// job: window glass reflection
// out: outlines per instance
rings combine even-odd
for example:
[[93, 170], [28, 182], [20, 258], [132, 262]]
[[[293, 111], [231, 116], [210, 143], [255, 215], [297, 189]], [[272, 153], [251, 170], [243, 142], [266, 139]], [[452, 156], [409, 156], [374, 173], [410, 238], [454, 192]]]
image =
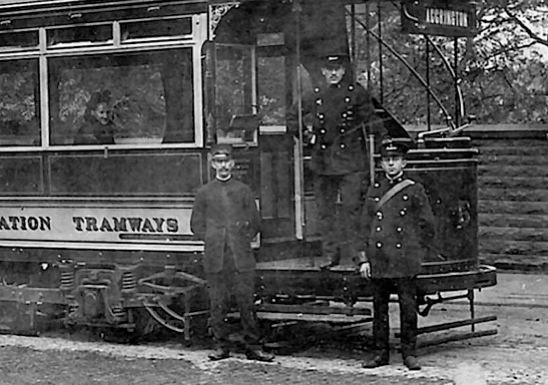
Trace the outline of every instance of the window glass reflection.
[[0, 146], [40, 145], [40, 132], [38, 110], [39, 97], [38, 80], [38, 64], [37, 60], [16, 60], [18, 61], [0, 62]]
[[194, 122], [191, 48], [142, 53], [116, 54], [97, 56], [82, 56], [50, 59], [49, 64], [50, 86], [50, 143], [54, 145], [66, 145], [164, 143], [190, 142], [194, 140]]

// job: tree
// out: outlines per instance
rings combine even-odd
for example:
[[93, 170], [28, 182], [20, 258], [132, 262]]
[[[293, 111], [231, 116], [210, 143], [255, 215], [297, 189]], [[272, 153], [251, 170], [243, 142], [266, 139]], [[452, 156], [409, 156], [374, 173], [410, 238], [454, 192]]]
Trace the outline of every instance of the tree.
[[478, 35], [474, 38], [473, 45], [468, 45], [463, 61], [465, 68], [463, 76], [467, 104], [471, 110], [475, 110], [480, 122], [491, 123], [521, 123], [546, 122], [548, 114], [547, 99], [548, 91], [545, 80], [548, 69], [548, 39], [544, 25], [548, 20], [548, 8], [542, 0], [505, 0], [489, 1], [485, 0], [478, 6], [478, 16], [480, 28]]

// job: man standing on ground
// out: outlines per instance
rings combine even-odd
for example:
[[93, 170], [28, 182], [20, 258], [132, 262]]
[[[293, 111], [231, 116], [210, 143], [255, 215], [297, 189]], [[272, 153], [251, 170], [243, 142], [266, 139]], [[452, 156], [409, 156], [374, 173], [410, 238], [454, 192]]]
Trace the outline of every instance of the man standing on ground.
[[427, 246], [433, 242], [435, 234], [435, 222], [429, 200], [422, 185], [404, 177], [403, 169], [406, 165], [406, 155], [411, 139], [393, 139], [387, 138], [381, 142], [381, 165], [385, 174], [368, 190], [364, 212], [363, 225], [363, 234], [366, 238], [366, 251], [359, 254], [360, 274], [367, 279], [371, 279], [374, 311], [373, 334], [377, 351], [376, 356], [363, 364], [365, 369], [389, 364], [389, 299], [391, 293], [397, 293], [399, 302], [401, 326], [401, 350], [405, 365], [411, 370], [419, 370], [421, 367], [416, 357], [416, 343], [417, 325], [416, 276], [420, 273], [422, 256], [427, 253]]
[[[314, 93], [302, 101], [302, 117], [310, 114], [312, 121], [312, 132], [306, 131], [305, 135], [312, 150], [312, 160], [311, 167], [314, 173], [314, 191], [318, 209], [319, 223], [322, 240], [323, 255], [329, 261], [321, 268], [329, 268], [339, 264], [341, 256], [350, 260], [357, 255], [359, 241], [358, 226], [362, 203], [362, 195], [366, 190], [368, 182], [369, 164], [365, 131], [381, 136], [382, 125], [375, 116], [370, 94], [360, 85], [348, 79], [347, 68], [349, 61], [347, 55], [331, 55], [324, 59], [321, 71], [325, 81], [324, 85], [314, 88]], [[288, 114], [288, 127], [295, 134], [300, 127], [298, 108], [294, 107]], [[341, 209], [337, 216], [336, 205], [340, 201]]]
[[191, 230], [197, 237], [205, 242], [204, 259], [203, 263], [209, 290], [211, 318], [211, 325], [217, 350], [208, 356], [212, 360], [220, 360], [230, 357], [229, 331], [225, 319], [230, 307], [230, 294], [234, 294], [239, 310], [247, 356], [249, 359], [271, 362], [274, 356], [262, 350], [260, 344], [260, 334], [254, 306], [255, 272], [256, 263], [250, 244], [253, 238], [260, 231], [260, 218], [251, 189], [245, 184], [232, 177], [232, 170], [235, 164], [232, 158], [232, 148], [228, 145], [215, 145], [212, 149], [212, 165], [216, 174], [214, 179], [202, 187], [197, 193], [191, 217]]

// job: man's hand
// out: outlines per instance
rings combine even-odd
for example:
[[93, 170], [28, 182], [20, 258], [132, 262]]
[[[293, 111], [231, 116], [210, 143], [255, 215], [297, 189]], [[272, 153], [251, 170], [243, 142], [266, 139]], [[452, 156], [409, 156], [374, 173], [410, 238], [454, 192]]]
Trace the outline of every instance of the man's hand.
[[365, 263], [361, 263], [359, 270], [360, 275], [364, 278], [366, 279], [370, 279], [371, 277], [371, 266], [369, 262], [363, 262]]
[[316, 140], [316, 135], [311, 130], [307, 129], [303, 130], [303, 141], [305, 145], [312, 146], [315, 144]]

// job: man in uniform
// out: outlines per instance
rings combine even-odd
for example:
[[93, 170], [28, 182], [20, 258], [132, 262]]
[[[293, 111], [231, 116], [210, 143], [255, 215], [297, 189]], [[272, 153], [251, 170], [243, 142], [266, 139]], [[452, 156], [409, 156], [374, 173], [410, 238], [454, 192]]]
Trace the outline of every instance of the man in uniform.
[[[368, 184], [369, 160], [367, 154], [366, 131], [381, 137], [382, 124], [375, 116], [370, 94], [360, 84], [349, 81], [346, 66], [349, 62], [346, 55], [333, 55], [325, 58], [321, 70], [325, 83], [320, 87], [315, 87], [313, 95], [304, 98], [302, 105], [302, 116], [311, 115], [312, 121], [312, 131], [305, 131], [304, 135], [312, 149], [312, 158], [311, 167], [314, 173], [314, 191], [317, 204], [323, 252], [328, 261], [322, 268], [329, 268], [339, 264], [341, 255], [346, 259], [352, 259], [357, 255], [359, 240], [358, 228], [363, 196]], [[295, 133], [299, 131], [298, 108], [294, 107], [288, 114], [288, 128]], [[341, 204], [341, 209], [337, 216], [336, 206], [339, 200]]]
[[374, 358], [364, 363], [366, 369], [389, 364], [389, 299], [391, 293], [397, 293], [399, 301], [401, 326], [401, 350], [405, 365], [411, 370], [419, 370], [421, 367], [416, 357], [417, 312], [416, 291], [416, 277], [421, 269], [421, 259], [427, 252], [427, 245], [433, 242], [435, 234], [435, 223], [429, 200], [422, 185], [404, 177], [403, 170], [406, 164], [405, 156], [411, 139], [393, 139], [387, 138], [381, 142], [381, 165], [385, 173], [368, 191], [363, 218], [363, 234], [366, 238], [366, 252], [360, 252], [359, 256], [360, 272], [363, 277], [371, 280], [374, 298], [373, 302], [374, 312], [373, 334], [378, 352]]
[[260, 231], [260, 218], [251, 189], [245, 184], [232, 177], [232, 170], [235, 164], [232, 155], [231, 145], [215, 145], [212, 149], [212, 165], [216, 174], [214, 179], [199, 189], [196, 196], [190, 223], [192, 232], [205, 243], [204, 259], [203, 263], [209, 290], [212, 332], [218, 349], [208, 356], [212, 360], [221, 360], [229, 357], [230, 347], [228, 338], [229, 330], [225, 320], [230, 307], [230, 294], [234, 294], [239, 310], [247, 356], [250, 359], [262, 361], [272, 361], [274, 356], [261, 350], [260, 335], [254, 307], [255, 272], [256, 262], [250, 246], [253, 237]]

